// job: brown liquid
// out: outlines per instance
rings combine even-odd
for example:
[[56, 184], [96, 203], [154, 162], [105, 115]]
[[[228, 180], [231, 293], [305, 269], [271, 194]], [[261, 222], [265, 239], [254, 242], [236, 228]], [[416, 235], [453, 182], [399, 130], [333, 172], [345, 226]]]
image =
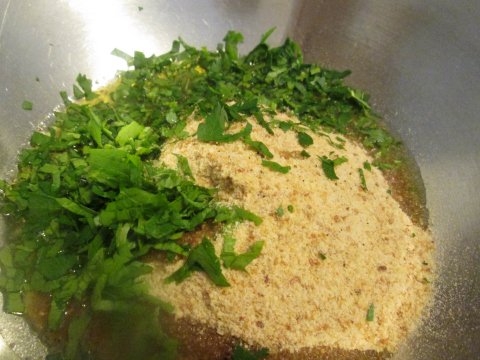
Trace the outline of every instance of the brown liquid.
[[[83, 347], [91, 359], [100, 360], [108, 360], [155, 359], [159, 350], [152, 333], [146, 332], [134, 314], [121, 314], [113, 315], [109, 313], [95, 313], [85, 336]], [[219, 335], [214, 329], [184, 318], [176, 320], [173, 315], [163, 314], [158, 319], [168, 335], [179, 342], [177, 360], [226, 360], [231, 358], [234, 346], [241, 343], [240, 339], [231, 336]], [[80, 306], [71, 306], [65, 321], [60, 329], [56, 331], [51, 331], [47, 329], [48, 311], [50, 304], [50, 297], [44, 294], [28, 293], [26, 316], [33, 329], [40, 334], [42, 341], [46, 343], [52, 353], [59, 352], [66, 343], [68, 336], [68, 326], [73, 317], [78, 315], [85, 309]], [[387, 352], [348, 350], [324, 347], [309, 349], [303, 349], [296, 353], [282, 352], [269, 355], [267, 359], [272, 360], [368, 360], [379, 360], [389, 358], [392, 354]]]

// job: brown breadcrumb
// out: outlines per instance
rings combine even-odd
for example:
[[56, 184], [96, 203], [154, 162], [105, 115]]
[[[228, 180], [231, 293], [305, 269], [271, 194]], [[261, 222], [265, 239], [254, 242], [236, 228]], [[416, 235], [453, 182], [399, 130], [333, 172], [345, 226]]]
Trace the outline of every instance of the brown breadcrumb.
[[[201, 185], [219, 188], [218, 199], [224, 203], [239, 205], [261, 216], [264, 222], [259, 226], [246, 222], [237, 225], [232, 231], [237, 240], [236, 251], [243, 252], [255, 241], [264, 239], [265, 245], [261, 255], [247, 267], [248, 273], [234, 270], [222, 270], [232, 287], [217, 288], [200, 271], [179, 285], [164, 285], [163, 280], [183, 263], [157, 263], [149, 280], [153, 294], [173, 303], [178, 318], [188, 318], [216, 329], [217, 333], [236, 337], [248, 344], [268, 347], [272, 353], [295, 352], [307, 348], [331, 347], [345, 349], [393, 351], [416, 325], [431, 296], [432, 285], [416, 279], [432, 278], [433, 260], [433, 245], [430, 233], [415, 225], [387, 191], [389, 185], [380, 171], [375, 168], [365, 173], [368, 191], [361, 190], [357, 169], [366, 161], [372, 162], [372, 157], [358, 145], [347, 140], [343, 150], [332, 147], [326, 137], [310, 133], [315, 143], [307, 148], [312, 157], [307, 159], [293, 155], [303, 151], [294, 132], [277, 130], [274, 137], [253, 122], [252, 138], [265, 144], [274, 155], [273, 161], [292, 167], [289, 173], [281, 174], [261, 166], [261, 157], [240, 141], [226, 144], [201, 143], [194, 137], [166, 145], [160, 161], [170, 167], [176, 167], [176, 153], [188, 158], [196, 180]], [[345, 156], [349, 161], [334, 168], [340, 180], [332, 181], [325, 176], [318, 155], [332, 158], [331, 151], [340, 156]], [[365, 321], [370, 303], [375, 305], [375, 321]], [[223, 236], [219, 232], [214, 239], [217, 255], [221, 251]], [[279, 206], [285, 210], [283, 216], [276, 216], [276, 210]], [[286, 210], [290, 204], [295, 210], [291, 213]], [[190, 123], [192, 133], [198, 124]]]

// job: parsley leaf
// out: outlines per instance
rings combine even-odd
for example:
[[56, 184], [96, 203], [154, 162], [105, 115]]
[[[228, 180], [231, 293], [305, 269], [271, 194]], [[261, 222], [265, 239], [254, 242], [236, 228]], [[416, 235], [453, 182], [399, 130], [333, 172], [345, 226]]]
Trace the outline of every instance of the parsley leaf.
[[269, 159], [273, 158], [273, 154], [271, 153], [267, 147], [263, 142], [257, 141], [252, 140], [250, 136], [246, 136], [244, 139], [245, 144], [246, 144], [259, 153], [265, 157]]
[[25, 110], [29, 111], [33, 109], [33, 103], [31, 101], [25, 100], [23, 101], [21, 106], [23, 110]]
[[239, 255], [235, 253], [234, 248], [235, 243], [236, 239], [230, 235], [226, 234], [224, 237], [224, 243], [222, 251], [221, 256], [222, 261], [225, 268], [233, 268], [231, 269], [246, 271], [246, 266], [259, 256], [264, 245], [264, 241], [258, 241], [252, 244], [247, 251]]
[[87, 75], [82, 74], [78, 74], [76, 80], [78, 84], [83, 92], [83, 96], [88, 100], [91, 100], [98, 96], [92, 91], [92, 81], [85, 76]]
[[266, 160], [262, 160], [262, 166], [266, 167], [273, 171], [285, 174], [289, 172], [291, 168], [290, 166], [283, 166], [277, 163], [277, 162]]
[[303, 150], [302, 150], [300, 154], [302, 157], [307, 158], [311, 157], [311, 156], [307, 151]]
[[187, 158], [181, 155], [177, 154], [174, 155], [177, 157], [177, 165], [179, 169], [184, 175], [192, 180], [194, 180], [194, 177]]
[[267, 358], [269, 354], [269, 350], [265, 348], [263, 348], [259, 350], [253, 350], [247, 349], [239, 345], [237, 345], [234, 349], [232, 356], [232, 360], [259, 360]]
[[335, 171], [334, 167], [343, 163], [347, 161], [348, 160], [344, 157], [339, 157], [333, 160], [328, 158], [324, 156], [318, 158], [320, 159], [322, 164], [322, 168], [326, 176], [331, 180], [337, 180], [339, 179], [335, 172]]
[[233, 31], [228, 31], [228, 32], [224, 38], [225, 44], [225, 51], [228, 56], [231, 60], [235, 60], [238, 59], [238, 44], [243, 42], [243, 35], [240, 33]]
[[304, 132], [298, 132], [297, 135], [298, 140], [299, 144], [303, 147], [307, 147], [313, 144], [313, 139], [311, 136]]
[[366, 160], [363, 164], [364, 169], [370, 171], [371, 171], [371, 164], [367, 161]]
[[22, 297], [21, 293], [17, 292], [5, 292], [4, 295], [4, 311], [8, 313], [16, 314], [20, 314], [24, 312], [25, 308]]
[[123, 146], [128, 143], [127, 142], [131, 141], [136, 138], [142, 133], [145, 128], [145, 127], [141, 125], [135, 121], [132, 121], [132, 122], [120, 128], [115, 139], [115, 140], [119, 145]]
[[275, 214], [279, 217], [283, 216], [284, 214], [284, 209], [282, 207], [278, 207], [275, 212]]
[[219, 260], [215, 253], [214, 247], [210, 240], [204, 238], [200, 244], [193, 248], [190, 252], [184, 265], [168, 277], [165, 281], [168, 283], [174, 282], [178, 284], [190, 276], [193, 271], [203, 270], [210, 279], [214, 283], [218, 286], [225, 287], [230, 286], [230, 285], [222, 273]]
[[74, 318], [70, 324], [68, 330], [68, 339], [65, 352], [66, 352], [65, 357], [68, 359], [73, 359], [77, 358], [77, 356], [81, 341], [83, 336], [86, 331], [91, 319], [88, 315], [84, 315], [77, 318]]
[[374, 320], [374, 316], [375, 310], [373, 302], [369, 307], [367, 311], [366, 320], [368, 321], [372, 321]]
[[241, 208], [237, 206], [234, 206], [230, 208], [224, 207], [217, 207], [216, 212], [215, 221], [219, 222], [223, 222], [227, 224], [235, 223], [236, 222], [245, 220], [253, 222], [257, 226], [263, 222], [262, 218], [251, 212], [245, 209]]
[[197, 131], [197, 136], [199, 140], [206, 142], [233, 142], [239, 139], [249, 135], [252, 129], [251, 123], [250, 125], [248, 122], [244, 129], [234, 134], [228, 134], [224, 133], [226, 128], [227, 115], [223, 107], [218, 103], [213, 112], [208, 115], [205, 119], [204, 123], [199, 124]]
[[127, 64], [131, 65], [133, 61], [133, 57], [119, 49], [116, 48], [112, 50], [111, 55], [118, 57], [126, 61], [127, 63]]
[[361, 182], [361, 186], [364, 191], [367, 191], [368, 189], [366, 183], [366, 181], [363, 169], [359, 168], [358, 171], [360, 178]]

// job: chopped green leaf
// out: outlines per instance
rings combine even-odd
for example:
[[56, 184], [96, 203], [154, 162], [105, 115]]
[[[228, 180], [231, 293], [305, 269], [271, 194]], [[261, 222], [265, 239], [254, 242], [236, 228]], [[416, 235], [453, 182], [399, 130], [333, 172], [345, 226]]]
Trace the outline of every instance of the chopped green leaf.
[[84, 206], [78, 204], [68, 198], [56, 198], [57, 203], [65, 209], [73, 213], [84, 217], [88, 217], [92, 216], [96, 214], [95, 211], [92, 210]]
[[7, 292], [5, 293], [4, 294], [4, 311], [8, 313], [15, 314], [21, 314], [24, 312], [25, 308], [23, 301], [22, 296], [19, 292]]
[[267, 358], [269, 354], [269, 350], [265, 348], [263, 348], [259, 350], [251, 350], [243, 347], [239, 345], [237, 345], [234, 349], [232, 356], [232, 360], [261, 360]]
[[202, 242], [191, 250], [184, 265], [166, 279], [167, 283], [175, 282], [177, 284], [183, 281], [191, 275], [192, 271], [199, 270], [204, 271], [211, 281], [218, 286], [226, 287], [230, 285], [222, 273], [219, 260], [215, 253], [214, 245], [205, 237]]
[[348, 161], [346, 157], [340, 156], [342, 157], [338, 157], [333, 160], [334, 164], [334, 166], [337, 166], [344, 163]]
[[177, 157], [177, 165], [179, 169], [185, 176], [190, 178], [190, 179], [194, 180], [194, 177], [187, 158], [181, 155], [177, 154], [174, 155]]
[[364, 191], [367, 191], [368, 189], [366, 183], [365, 175], [364, 174], [363, 169], [359, 168], [358, 170], [361, 182], [361, 186]]
[[285, 174], [289, 172], [291, 168], [290, 166], [283, 166], [277, 163], [277, 162], [266, 160], [262, 160], [262, 166], [264, 166], [270, 169], [270, 170]]
[[307, 158], [311, 157], [311, 156], [306, 150], [302, 150], [300, 154], [301, 154], [302, 157]]
[[197, 131], [197, 136], [199, 140], [206, 142], [233, 142], [241, 138], [248, 136], [253, 128], [248, 122], [244, 129], [234, 134], [229, 134], [225, 133], [226, 127], [227, 115], [223, 107], [218, 103], [213, 112], [208, 115], [203, 123], [199, 124]]
[[124, 60], [130, 65], [133, 61], [133, 57], [130, 55], [116, 48], [112, 50], [111, 54]]
[[363, 164], [364, 169], [370, 171], [371, 171], [371, 164], [367, 161], [366, 160]]
[[276, 27], [272, 27], [265, 33], [261, 36], [260, 44], [262, 44], [266, 43], [266, 42], [270, 36], [276, 29]]
[[307, 147], [313, 144], [313, 139], [311, 136], [304, 132], [298, 132], [297, 135], [299, 144], [303, 147]]
[[293, 205], [289, 205], [288, 204], [287, 209], [290, 213], [293, 213], [294, 212], [294, 208]]
[[236, 254], [234, 250], [234, 246], [236, 241], [232, 236], [227, 234], [228, 235], [224, 235], [224, 243], [221, 258], [223, 262], [224, 267], [233, 269], [237, 270], [246, 271], [246, 266], [259, 256], [264, 245], [264, 241], [258, 241], [252, 244], [247, 251], [241, 254]]
[[243, 35], [240, 33], [233, 31], [228, 31], [228, 32], [224, 38], [225, 46], [225, 52], [231, 60], [236, 60], [238, 57], [238, 44], [243, 42]]
[[273, 155], [266, 146], [265, 144], [259, 141], [255, 141], [250, 138], [250, 136], [246, 136], [243, 141], [254, 150], [256, 151], [265, 157], [269, 159], [273, 158]]
[[320, 252], [319, 254], [319, 258], [322, 260], [326, 260], [327, 257], [326, 256], [324, 253]]
[[25, 100], [24, 100], [21, 105], [23, 110], [25, 110], [29, 111], [33, 109], [33, 103], [31, 101]]
[[278, 127], [285, 132], [293, 128], [293, 122], [281, 121], [278, 122]]
[[162, 251], [167, 251], [176, 254], [184, 256], [188, 256], [189, 252], [183, 247], [181, 245], [174, 241], [166, 241], [168, 242], [163, 242], [155, 244], [153, 247], [154, 249]]
[[372, 321], [374, 320], [374, 316], [375, 310], [373, 302], [369, 307], [367, 311], [366, 320], [371, 322]]
[[48, 315], [48, 328], [51, 330], [58, 330], [64, 317], [65, 313], [65, 305], [58, 299], [52, 299]]
[[76, 80], [78, 84], [82, 90], [86, 99], [89, 100], [95, 99], [94, 98], [98, 96], [92, 91], [92, 81], [85, 76], [87, 75], [82, 74], [78, 74]]
[[60, 91], [59, 93], [62, 99], [65, 106], [67, 106], [72, 103], [71, 102], [66, 91]]
[[320, 159], [322, 164], [322, 168], [326, 176], [331, 180], [337, 180], [339, 179], [335, 172], [335, 166], [339, 165], [347, 161], [348, 160], [344, 157], [339, 157], [333, 160], [328, 158], [324, 156], [318, 158]]
[[284, 209], [282, 207], [278, 207], [275, 212], [276, 216], [281, 217], [284, 215]]
[[144, 130], [144, 126], [141, 125], [135, 121], [132, 121], [132, 122], [126, 125], [121, 128], [120, 129], [115, 139], [117, 143], [123, 146], [128, 142], [138, 137], [142, 132]]
[[176, 114], [176, 113], [171, 110], [167, 113], [166, 117], [166, 121], [170, 124], [176, 124], [178, 122], [178, 118]]
[[55, 254], [57, 255], [47, 258], [41, 259], [37, 266], [38, 271], [48, 280], [54, 280], [59, 278], [63, 276], [69, 272], [77, 262], [77, 256], [70, 254]]
[[90, 322], [90, 316], [86, 315], [81, 316], [73, 319], [69, 326], [68, 331], [68, 339], [66, 347], [66, 352], [65, 359], [73, 359], [77, 358], [78, 350], [80, 346], [84, 333], [85, 333]]
[[218, 222], [223, 222], [229, 224], [245, 220], [253, 222], [257, 226], [263, 222], [262, 218], [247, 210], [236, 206], [230, 208], [224, 207], [217, 207], [217, 213], [215, 219]]

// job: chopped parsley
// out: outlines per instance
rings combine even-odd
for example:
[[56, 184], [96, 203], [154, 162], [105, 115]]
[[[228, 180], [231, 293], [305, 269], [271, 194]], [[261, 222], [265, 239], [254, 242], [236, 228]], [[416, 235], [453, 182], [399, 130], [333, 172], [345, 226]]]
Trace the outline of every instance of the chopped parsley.
[[267, 160], [262, 160], [262, 161], [261, 165], [270, 169], [270, 170], [284, 174], [288, 173], [290, 171], [291, 167], [289, 166], [283, 166], [276, 162]]
[[25, 110], [29, 111], [33, 109], [33, 103], [31, 101], [25, 100], [23, 101], [21, 106], [23, 110]]
[[244, 137], [249, 135], [253, 127], [248, 122], [244, 129], [234, 134], [229, 134], [225, 133], [226, 127], [227, 118], [227, 114], [224, 109], [220, 104], [217, 104], [213, 112], [206, 116], [205, 121], [198, 126], [197, 132], [197, 136], [199, 140], [207, 142], [233, 142]]
[[269, 354], [269, 350], [265, 348], [259, 349], [261, 350], [251, 350], [243, 347], [239, 345], [236, 345], [232, 354], [232, 360], [261, 360], [267, 358]]
[[[97, 95], [97, 94], [92, 91], [92, 81], [86, 77], [87, 76], [83, 74], [79, 74], [76, 79], [78, 86], [74, 86], [74, 95], [77, 99], [84, 98], [87, 100], [91, 100], [98, 96]], [[76, 89], [77, 94], [75, 96], [75, 87], [77, 90]]]
[[311, 156], [306, 150], [302, 150], [300, 153], [301, 156], [305, 158], [310, 158]]
[[[207, 221], [224, 224], [250, 220], [258, 225], [262, 219], [246, 209], [220, 206], [216, 201], [215, 191], [195, 184], [188, 160], [178, 155], [178, 171], [158, 166], [156, 161], [166, 140], [186, 138], [185, 126], [191, 117], [204, 119], [198, 126], [196, 136], [201, 141], [219, 143], [242, 141], [262, 157], [262, 165], [273, 171], [288, 173], [291, 168], [272, 161], [273, 155], [263, 143], [251, 139], [252, 125], [246, 120], [255, 121], [273, 135], [271, 116], [278, 112], [291, 113], [299, 119], [301, 126], [290, 122], [278, 122], [279, 129], [296, 131], [300, 146], [308, 148], [314, 141], [305, 131], [325, 130], [355, 136], [376, 154], [376, 166], [387, 169], [386, 155], [395, 142], [381, 126], [367, 103], [368, 95], [344, 85], [344, 79], [351, 72], [331, 70], [305, 63], [299, 46], [288, 38], [281, 46], [272, 48], [266, 42], [273, 29], [263, 35], [259, 44], [245, 55], [238, 54], [238, 46], [244, 39], [240, 33], [229, 31], [216, 51], [192, 47], [180, 39], [173, 42], [171, 50], [164, 54], [148, 56], [139, 51], [131, 55], [115, 48], [111, 53], [125, 60], [129, 68], [120, 74], [107, 96], [100, 96], [92, 87], [92, 81], [80, 73], [73, 88], [73, 98], [87, 101], [73, 102], [65, 90], [60, 92], [65, 108], [57, 112], [48, 130], [33, 132], [29, 146], [20, 152], [16, 179], [10, 182], [0, 181], [0, 213], [9, 214], [9, 222], [19, 230], [0, 251], [0, 289], [4, 295], [4, 311], [21, 314], [25, 309], [23, 294], [32, 291], [49, 294], [52, 300], [47, 325], [53, 330], [65, 324], [65, 312], [70, 303], [81, 302], [88, 305], [83, 317], [70, 323], [68, 344], [62, 355], [77, 354], [82, 344], [81, 339], [93, 312], [126, 313], [135, 304], [144, 302], [157, 310], [170, 307], [150, 296], [143, 276], [153, 269], [143, 261], [143, 256], [153, 249], [185, 260], [184, 264], [165, 281], [180, 282], [196, 271], [202, 271], [218, 286], [229, 286], [222, 272], [222, 266], [242, 270], [260, 254], [264, 242], [258, 241], [242, 255], [233, 251], [234, 240], [227, 240], [223, 254], [217, 258], [210, 240], [205, 239], [195, 247], [184, 246], [179, 239]], [[322, 157], [322, 168], [329, 179], [337, 179], [334, 169], [346, 158], [329, 159]], [[162, 358], [174, 358], [173, 342], [163, 335], [161, 345]], [[248, 359], [246, 350], [238, 346], [233, 353], [239, 359]], [[24, 100], [22, 108], [30, 111], [34, 104]], [[231, 126], [239, 123], [239, 131], [231, 132]], [[306, 150], [301, 150], [302, 157], [310, 157]]]
[[358, 171], [361, 183], [361, 188], [365, 191], [367, 191], [368, 190], [365, 177], [364, 172], [362, 168], [359, 168]]
[[324, 172], [328, 179], [333, 180], [337, 180], [339, 179], [335, 172], [335, 166], [337, 166], [347, 161], [348, 160], [344, 157], [338, 157], [335, 159], [330, 159], [324, 156], [318, 158], [321, 160], [322, 168]]
[[276, 216], [278, 217], [282, 217], [284, 214], [285, 213], [283, 207], [278, 207], [275, 212]]
[[259, 256], [264, 245], [264, 241], [257, 241], [251, 245], [247, 251], [241, 254], [237, 254], [234, 249], [236, 239], [232, 236], [228, 234], [224, 234], [224, 242], [222, 252], [220, 256], [223, 262], [224, 268], [231, 268], [237, 270], [246, 271], [246, 266]]
[[217, 256], [216, 256], [214, 247], [210, 240], [205, 237], [202, 242], [191, 250], [188, 255], [187, 259], [183, 266], [181, 267], [166, 279], [166, 283], [174, 282], [176, 283], [180, 283], [191, 275], [193, 271], [203, 270], [216, 286], [226, 287], [230, 285], [222, 273], [220, 262]]
[[298, 140], [299, 144], [303, 147], [307, 147], [313, 144], [313, 139], [311, 136], [304, 132], [298, 132], [297, 135]]
[[321, 252], [318, 254], [320, 259], [322, 260], [326, 260], [327, 257], [326, 256], [324, 253]]
[[273, 158], [273, 155], [269, 150], [265, 144], [259, 141], [256, 141], [252, 140], [250, 136], [245, 136], [244, 140], [243, 141], [254, 150], [263, 156], [269, 159]]
[[371, 171], [371, 164], [367, 161], [366, 160], [363, 164], [363, 168], [366, 170]]
[[293, 213], [294, 212], [294, 208], [293, 205], [289, 205], [288, 204], [287, 209], [290, 213]]
[[177, 157], [177, 164], [178, 168], [183, 174], [185, 176], [189, 178], [194, 181], [195, 180], [191, 169], [189, 164], [188, 159], [181, 155], [177, 154], [174, 155]]
[[373, 302], [369, 307], [367, 311], [366, 320], [370, 322], [374, 320], [375, 310]]

